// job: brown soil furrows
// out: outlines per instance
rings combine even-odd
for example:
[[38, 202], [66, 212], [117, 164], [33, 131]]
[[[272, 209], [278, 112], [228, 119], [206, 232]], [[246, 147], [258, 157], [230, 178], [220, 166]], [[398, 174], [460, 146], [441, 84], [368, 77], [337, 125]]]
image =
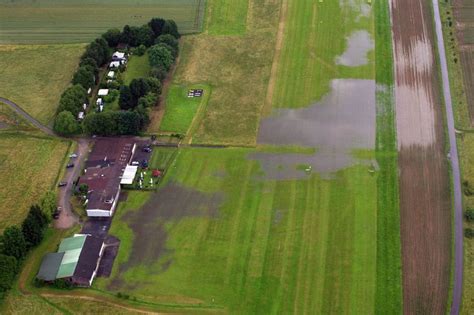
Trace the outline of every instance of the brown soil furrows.
[[448, 166], [445, 152], [444, 143], [442, 106], [439, 93], [438, 75], [435, 60], [433, 24], [429, 2], [422, 0], [391, 0], [391, 8], [393, 27], [396, 84], [395, 88], [400, 177], [400, 199], [404, 314], [444, 314], [447, 310], [450, 269], [451, 243], [451, 210]]

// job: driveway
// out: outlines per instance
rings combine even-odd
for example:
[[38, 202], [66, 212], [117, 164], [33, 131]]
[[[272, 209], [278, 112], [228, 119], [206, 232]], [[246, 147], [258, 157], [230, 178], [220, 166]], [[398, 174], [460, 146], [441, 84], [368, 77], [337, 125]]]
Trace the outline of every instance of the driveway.
[[67, 182], [66, 186], [59, 188], [58, 201], [58, 206], [63, 208], [59, 217], [55, 222], [55, 227], [59, 229], [67, 229], [78, 223], [79, 223], [79, 217], [73, 212], [73, 208], [70, 202], [73, 192], [74, 181], [79, 177], [85, 160], [88, 154], [90, 140], [86, 139], [78, 139], [76, 153], [79, 157], [71, 159], [71, 163], [74, 163], [74, 167], [67, 170], [65, 175], [62, 181]]

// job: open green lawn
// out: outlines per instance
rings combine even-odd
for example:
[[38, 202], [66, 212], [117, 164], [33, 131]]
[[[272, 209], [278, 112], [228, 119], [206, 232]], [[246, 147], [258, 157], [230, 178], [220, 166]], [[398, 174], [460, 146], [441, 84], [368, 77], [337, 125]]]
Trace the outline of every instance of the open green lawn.
[[[121, 246], [111, 279], [100, 279], [95, 283], [97, 288], [129, 293], [138, 299], [152, 302], [225, 309], [236, 313], [322, 313], [351, 311], [360, 314], [374, 313], [376, 265], [377, 176], [368, 173], [366, 167], [355, 166], [337, 173], [335, 179], [325, 180], [314, 174], [305, 179], [279, 181], [266, 179], [259, 162], [248, 158], [251, 149], [182, 149], [161, 187], [167, 192], [153, 205], [146, 204], [153, 193], [133, 192], [128, 194], [128, 200], [119, 206], [110, 233], [121, 238]], [[186, 199], [184, 209], [170, 201]], [[133, 225], [134, 219], [142, 216], [142, 226]], [[152, 233], [145, 240], [143, 233]]]
[[207, 33], [214, 35], [241, 35], [245, 33], [246, 29], [248, 6], [249, 1], [241, 0], [208, 0], [208, 6]]
[[36, 45], [0, 46], [0, 96], [11, 100], [16, 103], [31, 115], [44, 124], [51, 124], [54, 117], [60, 96], [69, 84], [73, 74], [78, 64], [80, 55], [83, 53], [84, 45], [80, 44], [75, 44], [71, 45]]
[[64, 160], [71, 142], [64, 140], [58, 140], [49, 138], [37, 137], [22, 134], [6, 133], [0, 133], [0, 201], [0, 231], [10, 225], [19, 223], [23, 220], [29, 209], [32, 203], [36, 203], [42, 195], [56, 184], [58, 173], [64, 165]]
[[0, 44], [20, 43], [25, 44], [89, 42], [108, 29], [114, 27], [122, 28], [125, 24], [134, 25], [141, 25], [147, 23], [152, 17], [162, 17], [168, 19], [174, 19], [177, 23], [181, 33], [200, 32], [204, 11], [205, 1], [199, 0], [142, 0], [138, 1], [120, 0], [89, 0], [85, 1], [73, 0], [17, 0], [13, 1], [7, 0], [0, 0]]
[[132, 80], [139, 78], [144, 78], [149, 76], [150, 67], [148, 57], [148, 53], [146, 53], [142, 56], [133, 55], [130, 59], [127, 65], [127, 68], [123, 75], [124, 84], [129, 85]]
[[[199, 124], [200, 115], [195, 116], [198, 111], [202, 114], [205, 110], [210, 96], [211, 90], [209, 86], [204, 84], [195, 84], [186, 86], [178, 85], [171, 85], [167, 93], [165, 108], [166, 108], [165, 113], [160, 125], [160, 130], [166, 132], [171, 132], [180, 133], [185, 135], [188, 131], [196, 117], [195, 126]], [[191, 89], [203, 89], [204, 93], [202, 97], [198, 98], [188, 98], [188, 91]]]

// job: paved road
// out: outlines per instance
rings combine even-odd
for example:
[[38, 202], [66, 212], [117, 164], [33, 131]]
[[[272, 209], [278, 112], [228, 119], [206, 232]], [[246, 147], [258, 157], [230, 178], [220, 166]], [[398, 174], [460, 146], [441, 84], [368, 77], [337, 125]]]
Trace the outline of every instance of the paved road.
[[31, 116], [19, 106], [13, 102], [7, 99], [0, 97], [0, 102], [1, 102], [8, 105], [15, 111], [33, 125], [47, 134], [50, 135], [54, 136], [55, 135], [53, 131], [48, 127], [44, 125]]
[[450, 156], [452, 173], [454, 201], [454, 222], [455, 229], [454, 233], [455, 239], [454, 275], [453, 292], [451, 310], [451, 315], [457, 315], [460, 311], [462, 296], [463, 270], [463, 220], [462, 197], [461, 183], [459, 165], [459, 161], [456, 140], [451, 95], [445, 49], [438, 0], [432, 0], [433, 4], [436, 31], [439, 57], [441, 68], [442, 79], [444, 99], [446, 108], [447, 120], [450, 148]]
[[74, 163], [74, 167], [67, 170], [65, 177], [61, 181], [67, 182], [66, 186], [59, 188], [59, 196], [58, 206], [62, 208], [61, 214], [57, 220], [55, 220], [55, 227], [59, 229], [67, 229], [80, 222], [77, 215], [73, 212], [73, 208], [70, 202], [72, 196], [73, 190], [73, 184], [75, 180], [79, 177], [82, 169], [83, 164], [88, 154], [89, 148], [89, 140], [81, 138], [77, 140], [77, 148], [75, 153], [79, 156], [77, 158], [71, 159], [71, 163]]

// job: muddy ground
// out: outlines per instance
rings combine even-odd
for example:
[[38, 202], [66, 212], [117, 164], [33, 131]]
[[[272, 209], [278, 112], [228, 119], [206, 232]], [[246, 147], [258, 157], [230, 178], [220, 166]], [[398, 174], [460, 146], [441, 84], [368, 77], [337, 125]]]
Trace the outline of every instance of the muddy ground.
[[445, 143], [441, 99], [439, 81], [435, 60], [433, 24], [430, 2], [421, 0], [391, 0], [395, 62], [396, 84], [395, 88], [400, 177], [400, 196], [404, 314], [445, 314], [447, 307], [450, 276], [451, 244], [451, 208], [448, 167], [444, 144]]

